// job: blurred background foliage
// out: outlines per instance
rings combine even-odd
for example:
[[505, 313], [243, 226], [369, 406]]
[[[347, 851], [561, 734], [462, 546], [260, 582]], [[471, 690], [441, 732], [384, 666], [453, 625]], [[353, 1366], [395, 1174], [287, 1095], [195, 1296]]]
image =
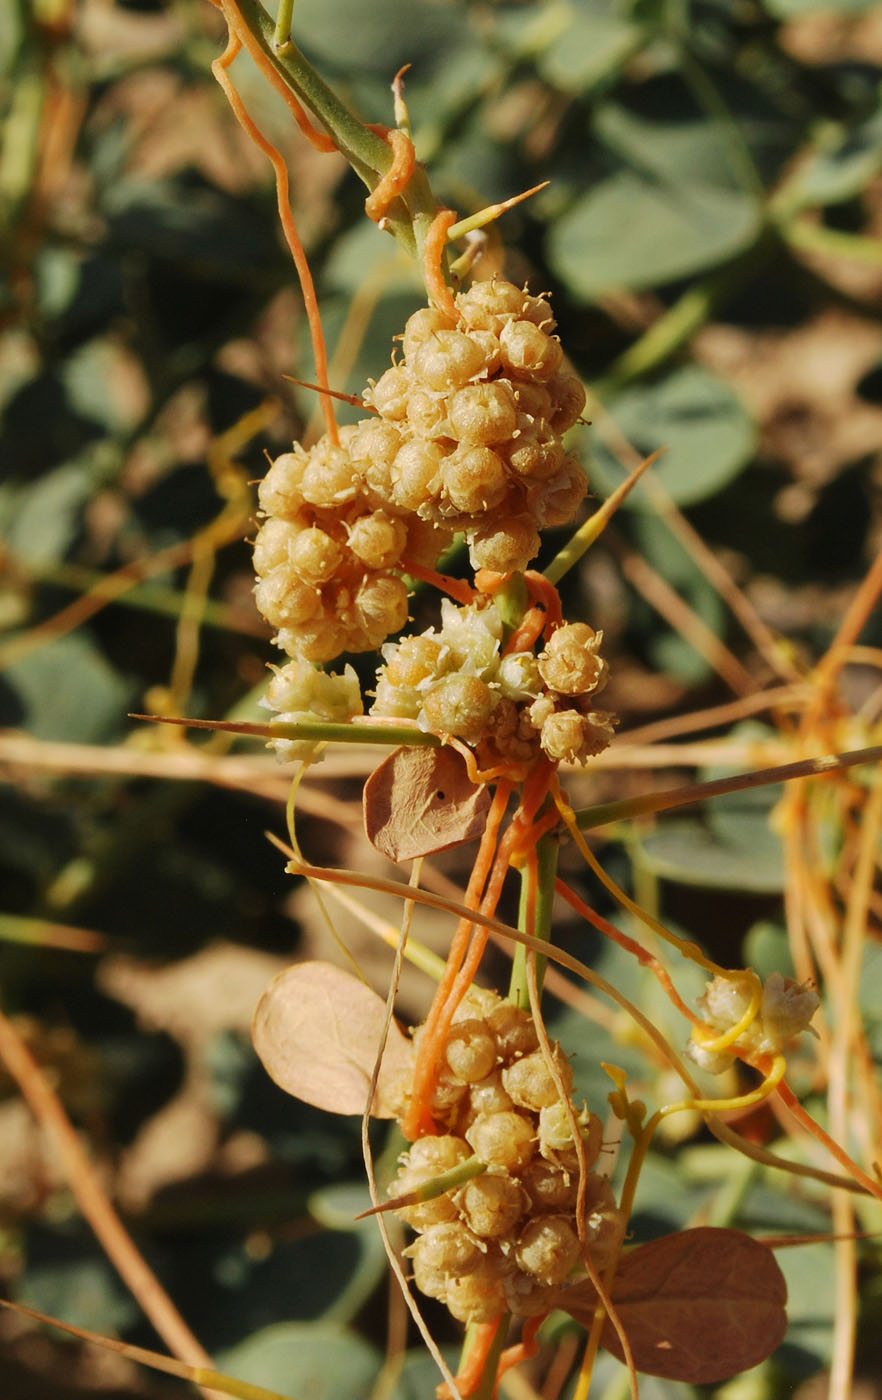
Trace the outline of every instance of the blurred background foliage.
[[[431, 1395], [433, 1369], [409, 1338], [373, 1227], [351, 1222], [364, 1197], [356, 1126], [285, 1099], [257, 1066], [247, 1036], [250, 1011], [269, 976], [293, 957], [330, 955], [331, 942], [307, 891], [294, 887], [263, 830], [282, 832], [287, 779], [258, 748], [132, 724], [128, 711], [253, 719], [273, 648], [251, 601], [252, 486], [266, 459], [315, 425], [315, 403], [283, 377], [313, 378], [299, 294], [278, 230], [270, 171], [237, 127], [209, 73], [224, 27], [208, 0], [9, 0], [0, 7], [0, 90], [5, 111], [0, 176], [0, 726], [0, 951], [3, 1005], [54, 1082], [139, 1244], [205, 1344], [234, 1372], [302, 1398]], [[502, 221], [509, 275], [551, 292], [564, 346], [592, 389], [593, 428], [578, 430], [594, 490], [602, 497], [640, 456], [662, 445], [663, 500], [642, 489], [565, 588], [568, 612], [603, 627], [623, 734], [756, 693], [775, 679], [768, 657], [740, 625], [682, 524], [697, 532], [774, 636], [793, 675], [808, 675], [879, 549], [882, 460], [882, 16], [877, 5], [806, 0], [296, 0], [293, 33], [323, 74], [367, 121], [392, 121], [389, 83], [402, 64], [416, 143], [439, 199], [466, 213], [546, 179], [550, 187]], [[611, 870], [726, 963], [788, 968], [782, 846], [768, 825], [774, 793], [661, 824], [604, 851]], [[423, 298], [414, 272], [363, 215], [363, 190], [338, 158], [314, 154], [247, 60], [237, 60], [234, 80], [291, 167], [294, 212], [317, 279], [336, 386], [355, 394], [388, 364], [392, 337]], [[70, 1321], [153, 1346], [156, 1339], [80, 1219], [62, 1171], [8, 1079], [0, 1084], [0, 1267], [5, 1291]], [[639, 1195], [635, 1239], [701, 1220], [773, 1234], [830, 1232], [827, 1195], [724, 1153], [691, 1123], [652, 1154]], [[7, 1400], [179, 1396], [185, 1387], [2, 1317]], [[747, 1378], [702, 1393], [735, 1398], [823, 1395], [835, 1309], [829, 1244], [780, 1251], [791, 1289], [791, 1332], [775, 1360]], [[304, 850], [317, 861], [378, 868], [359, 835], [358, 793], [370, 756], [334, 754], [302, 792]], [[624, 1064], [652, 1103], [665, 1093], [650, 1055], [609, 1008], [565, 1009], [551, 997], [548, 1012], [594, 1108], [610, 1089], [599, 1060]], [[678, 1044], [684, 1031], [623, 955], [568, 925], [569, 945], [633, 995]], [[872, 1240], [863, 1249], [858, 1395], [879, 1395], [880, 1253]], [[872, 741], [878, 671], [870, 653], [842, 674], [838, 715], [870, 717], [830, 733], [842, 748]], [[687, 776], [672, 757], [654, 771], [600, 768], [578, 790], [596, 801]], [[870, 938], [861, 963], [861, 1004], [870, 1053], [882, 1059], [882, 952]], [[776, 734], [755, 721], [735, 742], [720, 722], [716, 764], [756, 762]], [[375, 939], [355, 932], [353, 946], [382, 990], [390, 960]], [[809, 1053], [795, 1058], [794, 1084], [824, 1109]], [[429, 995], [424, 978], [404, 982], [404, 1014], [417, 1018]], [[643, 1396], [694, 1397], [690, 1386], [647, 1380]], [[597, 1394], [623, 1395], [619, 1365], [601, 1371]], [[882, 645], [879, 610], [860, 636], [866, 649]], [[455, 880], [467, 867], [468, 850], [437, 862]], [[425, 920], [419, 936], [442, 947], [445, 922]], [[548, 1331], [561, 1356], [573, 1345], [563, 1321]], [[780, 1132], [769, 1114], [756, 1115], [759, 1141]], [[443, 1339], [456, 1340], [433, 1304], [425, 1311]], [[377, 1132], [377, 1150], [393, 1161], [398, 1146]]]

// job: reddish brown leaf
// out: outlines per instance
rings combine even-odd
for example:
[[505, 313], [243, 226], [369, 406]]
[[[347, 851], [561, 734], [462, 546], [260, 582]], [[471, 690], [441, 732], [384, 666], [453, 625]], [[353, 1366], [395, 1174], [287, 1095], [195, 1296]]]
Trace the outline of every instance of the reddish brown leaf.
[[[612, 1287], [612, 1297], [629, 1341], [637, 1371], [694, 1384], [708, 1384], [731, 1377], [761, 1362], [779, 1345], [786, 1329], [786, 1282], [771, 1250], [742, 1232], [724, 1228], [700, 1227], [665, 1236], [639, 1247], [623, 1256]], [[596, 1296], [589, 1282], [569, 1289], [561, 1305], [587, 1327], [592, 1321]], [[620, 1341], [608, 1318], [602, 1336], [602, 1344], [621, 1360], [623, 1356]]]
[[453, 748], [403, 748], [397, 750], [381, 763], [368, 780], [364, 789], [364, 820], [368, 838], [379, 851], [396, 862], [433, 853], [480, 836], [483, 830], [490, 797], [487, 787], [474, 785], [468, 776], [464, 760]]
[[[385, 1015], [384, 1001], [371, 989], [345, 970], [324, 962], [305, 962], [288, 968], [273, 979], [256, 1006], [251, 1035], [257, 1053], [270, 1076], [285, 1091], [315, 1107], [341, 1114], [363, 1114], [372, 1072], [380, 1043]], [[404, 1093], [412, 1076], [413, 1051], [411, 1042], [394, 1020], [390, 1027], [371, 1113], [378, 1117], [394, 1117], [401, 1111]]]

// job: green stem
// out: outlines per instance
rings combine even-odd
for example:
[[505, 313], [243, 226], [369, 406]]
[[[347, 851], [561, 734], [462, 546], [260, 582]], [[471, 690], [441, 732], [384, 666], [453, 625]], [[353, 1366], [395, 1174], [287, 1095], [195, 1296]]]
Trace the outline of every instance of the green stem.
[[[392, 158], [389, 143], [354, 116], [324, 81], [289, 37], [277, 42], [277, 25], [258, 0], [235, 0], [239, 14], [266, 58], [305, 107], [323, 123], [348, 162], [371, 191], [390, 167]], [[384, 227], [405, 246], [412, 256], [420, 257], [427, 232], [439, 207], [432, 193], [425, 171], [418, 165], [402, 195], [393, 202], [384, 221]]]
[[[544, 941], [550, 941], [555, 883], [559, 848], [559, 842], [555, 834], [546, 832], [537, 845], [537, 888], [534, 927], [527, 927], [529, 879], [527, 867], [521, 868], [521, 890], [518, 923], [519, 930]], [[513, 956], [511, 978], [508, 996], [510, 1001], [523, 1009], [530, 1010], [530, 1001], [526, 968], [526, 947], [518, 943]], [[546, 958], [537, 955], [536, 964], [537, 983], [541, 994]]]

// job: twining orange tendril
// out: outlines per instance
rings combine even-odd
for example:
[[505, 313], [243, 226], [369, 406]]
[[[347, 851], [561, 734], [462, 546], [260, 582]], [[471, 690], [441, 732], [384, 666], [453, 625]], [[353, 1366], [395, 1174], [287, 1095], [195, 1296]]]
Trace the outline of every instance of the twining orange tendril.
[[[503, 1324], [504, 1313], [489, 1322], [475, 1324], [471, 1336], [471, 1343], [465, 1363], [454, 1379], [460, 1396], [465, 1400], [476, 1391], [481, 1382], [487, 1359], [494, 1344], [499, 1328]], [[449, 1385], [443, 1383], [436, 1388], [437, 1400], [452, 1400], [453, 1393]]]
[[652, 971], [677, 1009], [695, 1025], [700, 1027], [704, 1023], [681, 999], [667, 971], [659, 960], [639, 944], [594, 910], [559, 877], [555, 881], [555, 889], [572, 908], [602, 933], [614, 941]]
[[[293, 259], [300, 283], [309, 327], [318, 383], [322, 390], [329, 390], [327, 354], [314, 284], [304, 249], [297, 233], [290, 207], [288, 173], [282, 156], [258, 128], [248, 113], [226, 70], [242, 47], [242, 41], [232, 27], [232, 22], [226, 4], [223, 11], [231, 26], [228, 44], [222, 55], [212, 63], [212, 73], [223, 91], [237, 119], [249, 136], [270, 161], [274, 169], [278, 210], [284, 234]], [[340, 442], [330, 393], [321, 392], [321, 402], [326, 431], [333, 445]]]
[[444, 277], [443, 262], [448, 230], [457, 220], [456, 212], [448, 209], [440, 209], [433, 219], [425, 239], [423, 255], [424, 277], [430, 300], [454, 322], [458, 318], [452, 292]]
[[[497, 907], [509, 866], [526, 862], [543, 834], [558, 822], [558, 814], [552, 805], [538, 820], [536, 815], [547, 797], [553, 765], [543, 756], [532, 768], [523, 784], [520, 803], [508, 828], [499, 843], [477, 912], [483, 917], [492, 917]], [[444, 1039], [457, 1009], [472, 983], [481, 963], [490, 934], [485, 923], [472, 928], [469, 944], [438, 1019], [432, 1078], [427, 1082], [430, 1089], [434, 1079], [434, 1065], [442, 1060]]]
[[401, 560], [400, 568], [413, 577], [430, 584], [438, 590], [448, 595], [464, 606], [473, 602], [475, 593], [471, 586], [464, 580], [441, 574], [434, 570], [419, 564], [405, 557]]
[[300, 103], [266, 55], [244, 21], [234, 0], [223, 0], [220, 6], [230, 28], [245, 46], [263, 75], [285, 102], [292, 114], [299, 128], [316, 150], [326, 154], [339, 149], [331, 136], [313, 126]]
[[533, 570], [527, 570], [524, 574], [524, 579], [531, 601], [544, 607], [547, 617], [547, 629], [553, 631], [562, 625], [563, 618], [561, 601], [557, 588], [540, 572]]
[[543, 632], [553, 632], [562, 624], [562, 607], [557, 589], [540, 573], [528, 569], [523, 577], [532, 605], [525, 613], [520, 623], [510, 636], [503, 651], [503, 655], [532, 648]]
[[505, 583], [509, 575], [488, 569], [479, 569], [474, 576], [475, 588], [480, 592], [492, 595]]
[[365, 200], [365, 213], [378, 224], [385, 216], [391, 203], [402, 193], [410, 180], [415, 167], [415, 153], [413, 143], [407, 133], [396, 128], [371, 126], [375, 131], [385, 139], [392, 152], [392, 164]]
[[[433, 1131], [435, 1126], [427, 1103], [434, 1077], [436, 1057], [442, 1046], [447, 1025], [439, 1032], [439, 1024], [449, 995], [467, 948], [473, 924], [463, 917], [459, 923], [452, 939], [446, 966], [427, 1017], [415, 1063], [411, 1100], [401, 1123], [403, 1135], [410, 1140]], [[500, 783], [490, 808], [474, 866], [466, 891], [465, 904], [476, 908], [493, 863], [499, 829], [511, 791], [510, 784]]]
[[[787, 1084], [782, 1082], [777, 1085], [777, 1091], [789, 1110], [804, 1129], [821, 1142], [846, 1171], [853, 1175], [867, 1192], [882, 1200], [882, 1182], [869, 1176], [823, 1129], [807, 1112]], [[766, 1072], [761, 1061], [752, 1059], [748, 1062], [761, 1072]]]

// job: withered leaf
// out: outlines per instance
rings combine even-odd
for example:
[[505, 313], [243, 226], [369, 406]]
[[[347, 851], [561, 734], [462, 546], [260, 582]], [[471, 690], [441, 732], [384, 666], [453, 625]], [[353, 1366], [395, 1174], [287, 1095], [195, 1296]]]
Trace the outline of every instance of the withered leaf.
[[[346, 1115], [363, 1113], [385, 1018], [384, 1000], [353, 975], [329, 963], [314, 961], [294, 965], [274, 977], [258, 1002], [252, 1024], [252, 1037], [256, 1052], [271, 1078], [285, 1091], [307, 1103], [327, 1111]], [[390, 1027], [371, 1112], [378, 1117], [394, 1117], [401, 1111], [403, 1094], [412, 1077], [413, 1050], [411, 1042], [394, 1019]]]
[[[771, 1250], [742, 1232], [728, 1228], [699, 1227], [667, 1235], [634, 1249], [621, 1258], [611, 1294], [631, 1347], [637, 1371], [698, 1385], [722, 1381], [761, 1362], [777, 1348], [786, 1330], [786, 1282]], [[560, 1305], [587, 1327], [592, 1321], [596, 1294], [589, 1282], [568, 1289]], [[624, 1359], [618, 1335], [607, 1317], [601, 1344], [620, 1359]]]
[[491, 795], [485, 785], [477, 786], [469, 779], [464, 760], [456, 750], [401, 747], [378, 766], [365, 785], [363, 802], [365, 827], [368, 838], [379, 851], [395, 862], [433, 853], [480, 836], [484, 826]]

